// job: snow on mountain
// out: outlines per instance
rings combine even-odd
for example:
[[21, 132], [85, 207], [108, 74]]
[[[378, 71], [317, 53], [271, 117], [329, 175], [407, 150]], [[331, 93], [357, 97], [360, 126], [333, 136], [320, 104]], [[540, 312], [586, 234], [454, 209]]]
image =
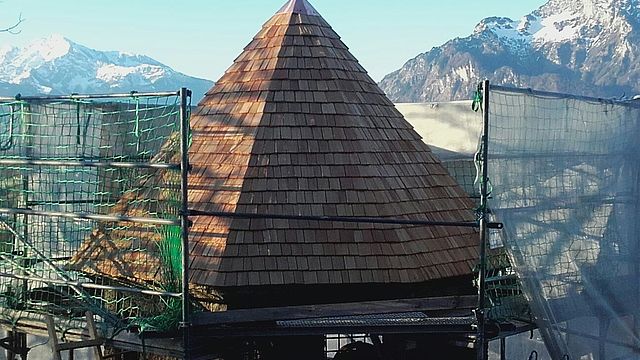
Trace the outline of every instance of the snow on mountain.
[[500, 18], [486, 19], [476, 27], [475, 33], [478, 34], [488, 30], [492, 32], [502, 39], [509, 41], [525, 41], [531, 43], [540, 43], [570, 41], [579, 37], [578, 27], [576, 23], [579, 19], [578, 15], [569, 11], [565, 11], [558, 14], [554, 14], [547, 17], [542, 17], [534, 15], [525, 16], [517, 22], [507, 18]]
[[54, 35], [35, 41], [21, 48], [4, 46], [0, 48], [0, 96], [14, 96], [19, 92], [25, 94], [59, 94], [125, 92], [136, 91], [140, 92], [174, 90], [184, 86], [192, 89], [196, 100], [200, 98], [214, 84], [210, 81], [188, 76], [172, 69], [147, 56], [137, 55], [114, 51], [98, 51], [76, 43], [60, 35]]
[[4, 61], [4, 60], [13, 49], [13, 48], [7, 45], [3, 45], [1, 46], [0, 47], [0, 63], [3, 63]]
[[146, 79], [153, 84], [167, 74], [166, 70], [161, 66], [145, 64], [136, 66], [120, 66], [112, 64], [102, 64], [97, 70], [96, 77], [99, 79], [111, 84], [118, 84], [128, 76], [136, 75]]
[[380, 85], [394, 101], [442, 101], [469, 98], [478, 81], [487, 78], [498, 84], [584, 94], [603, 97], [617, 97], [640, 93], [640, 30], [640, 0], [551, 0], [539, 8], [518, 20], [501, 17], [486, 18], [479, 23], [469, 37], [452, 40], [407, 62], [402, 68], [384, 78]]

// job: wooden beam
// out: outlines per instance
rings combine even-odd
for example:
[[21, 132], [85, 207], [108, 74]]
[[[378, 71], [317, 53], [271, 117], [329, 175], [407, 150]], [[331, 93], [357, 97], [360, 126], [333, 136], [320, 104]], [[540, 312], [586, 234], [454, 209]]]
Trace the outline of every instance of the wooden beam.
[[69, 359], [74, 359], [74, 350], [92, 347], [94, 349], [93, 353], [96, 360], [102, 360], [102, 353], [100, 348], [104, 343], [104, 339], [100, 338], [97, 331], [93, 317], [93, 313], [90, 311], [86, 311], [86, 317], [87, 325], [90, 338], [79, 341], [66, 342], [62, 343], [59, 342], [57, 336], [54, 319], [51, 315], [45, 315], [45, 319], [47, 324], [47, 328], [49, 337], [49, 343], [53, 352], [53, 360], [61, 360], [61, 351], [69, 351]]
[[[47, 337], [49, 334], [46, 318], [41, 314], [37, 313], [32, 313], [10, 309], [0, 307], [1, 312], [3, 316], [0, 319], [0, 328], [10, 331], [14, 331], [36, 336]], [[53, 322], [61, 328], [69, 329], [65, 334], [65, 338], [71, 341], [79, 341], [87, 338], [88, 333], [85, 329], [87, 325], [86, 319], [73, 319], [55, 318]], [[31, 315], [34, 317], [29, 317]]]
[[[152, 339], [154, 338], [145, 339], [144, 344], [138, 335], [126, 332], [122, 332], [113, 339], [105, 339], [105, 344], [123, 350], [139, 352], [144, 352], [171, 357], [182, 358], [184, 354], [181, 344], [181, 339], [168, 338]], [[7, 318], [21, 318], [15, 323], [0, 318], [0, 327], [8, 331], [20, 331], [35, 336], [46, 337], [50, 335], [47, 325], [46, 319], [42, 319], [40, 314], [32, 314], [36, 317], [30, 320], [24, 316], [24, 312], [19, 312], [8, 309], [2, 309], [4, 315], [11, 315]], [[71, 329], [65, 333], [65, 338], [70, 341], [79, 341], [86, 340], [89, 334], [87, 330], [82, 330], [87, 327], [86, 319], [82, 320], [70, 320], [57, 318], [53, 321], [58, 324], [63, 328]]]
[[145, 353], [182, 359], [184, 356], [184, 351], [182, 345], [182, 338], [180, 337], [147, 338], [143, 340], [136, 334], [125, 332], [123, 332], [112, 339], [106, 339], [106, 345], [114, 348], [141, 353]]
[[102, 360], [103, 356], [102, 351], [100, 346], [104, 344], [104, 339], [101, 339], [96, 327], [93, 314], [90, 310], [86, 312], [87, 326], [88, 331], [91, 339], [99, 339], [102, 343], [98, 346], [94, 346], [92, 351], [96, 359]]
[[48, 332], [49, 338], [49, 344], [51, 348], [52, 352], [52, 360], [62, 360], [61, 355], [59, 351], [59, 346], [54, 320], [50, 315], [46, 315], [45, 318], [47, 325]]
[[394, 313], [447, 311], [465, 309], [474, 309], [477, 305], [477, 296], [455, 296], [431, 298], [422, 298], [335, 304], [310, 305], [253, 309], [233, 310], [221, 312], [210, 312], [194, 314], [192, 318], [192, 327], [204, 327], [213, 325], [276, 321], [283, 320], [293, 320], [360, 315], [389, 314]]
[[[101, 339], [93, 339], [89, 340], [79, 341], [63, 343], [59, 343], [56, 347], [58, 351], [63, 351], [93, 347], [97, 347], [103, 345], [104, 341]], [[101, 359], [98, 356], [97, 359]]]

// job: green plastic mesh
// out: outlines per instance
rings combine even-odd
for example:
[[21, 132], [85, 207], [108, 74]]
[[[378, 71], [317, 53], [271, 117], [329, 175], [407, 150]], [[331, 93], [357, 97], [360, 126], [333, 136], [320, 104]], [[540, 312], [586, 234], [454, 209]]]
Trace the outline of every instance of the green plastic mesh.
[[[0, 101], [0, 323], [11, 324], [27, 321], [40, 321], [44, 314], [56, 315], [62, 321], [82, 317], [87, 309], [93, 311], [106, 327], [115, 330], [130, 326], [144, 327], [160, 315], [180, 316], [173, 309], [181, 304], [181, 298], [142, 294], [117, 290], [123, 288], [180, 293], [181, 229], [179, 225], [180, 193], [179, 138], [181, 105], [179, 96], [151, 96], [136, 94], [128, 97], [110, 97], [90, 100], [24, 100]], [[170, 330], [180, 319], [167, 318], [153, 324], [153, 330]], [[121, 216], [143, 218], [138, 222], [94, 219], [93, 215]], [[111, 286], [116, 290], [83, 286], [78, 283]], [[163, 164], [167, 166], [151, 168], [145, 164]], [[167, 220], [165, 225], [156, 224], [157, 220]]]

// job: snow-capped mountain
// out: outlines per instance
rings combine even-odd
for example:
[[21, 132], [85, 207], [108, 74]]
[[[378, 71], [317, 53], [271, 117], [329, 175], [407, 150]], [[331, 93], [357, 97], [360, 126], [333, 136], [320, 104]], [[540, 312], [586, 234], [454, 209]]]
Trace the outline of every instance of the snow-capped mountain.
[[14, 96], [19, 93], [25, 95], [42, 94], [51, 95], [55, 94], [92, 93], [171, 91], [184, 86], [193, 90], [195, 100], [201, 98], [214, 83], [207, 80], [191, 77], [175, 71], [169, 67], [149, 57], [113, 51], [97, 51], [76, 43], [59, 35], [53, 35], [47, 38], [39, 40], [21, 48], [4, 46], [0, 48], [0, 96]]
[[478, 82], [488, 77], [494, 84], [498, 84], [588, 95], [600, 97], [630, 97], [640, 92], [640, 0], [551, 0], [545, 5], [516, 21], [508, 18], [494, 17], [481, 20], [470, 37], [454, 39], [409, 61], [399, 70], [386, 76], [379, 84], [395, 102], [415, 102], [469, 99]]

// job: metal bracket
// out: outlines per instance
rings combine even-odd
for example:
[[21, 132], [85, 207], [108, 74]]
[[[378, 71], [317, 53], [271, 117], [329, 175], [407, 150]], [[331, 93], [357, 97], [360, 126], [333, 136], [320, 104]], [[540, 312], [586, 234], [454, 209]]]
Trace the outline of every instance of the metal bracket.
[[26, 360], [28, 352], [32, 349], [27, 347], [26, 334], [17, 332], [10, 331], [7, 337], [0, 339], [0, 347], [5, 349], [9, 351], [9, 355], [8, 359], [13, 360], [16, 355], [20, 355], [22, 360]]

